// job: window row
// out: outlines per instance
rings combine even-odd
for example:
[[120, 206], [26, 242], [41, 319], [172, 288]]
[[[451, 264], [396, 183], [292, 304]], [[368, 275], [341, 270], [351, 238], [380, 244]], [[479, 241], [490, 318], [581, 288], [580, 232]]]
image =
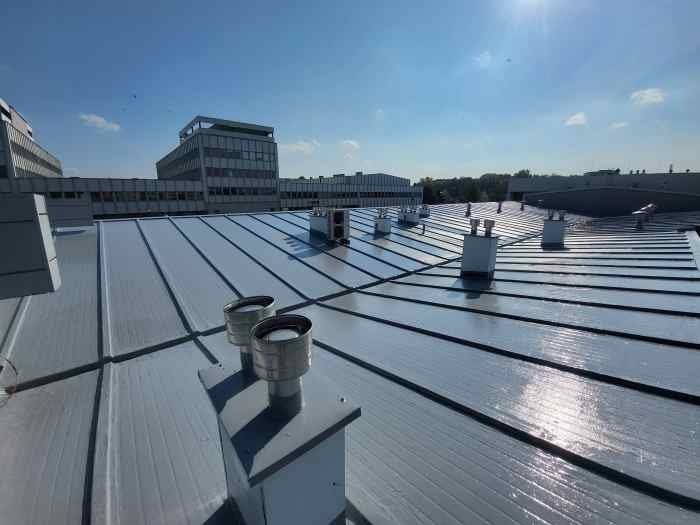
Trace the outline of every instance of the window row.
[[133, 191], [103, 191], [101, 192], [91, 192], [91, 196], [92, 202], [127, 202], [150, 201], [186, 201], [203, 200], [203, 193], [199, 191], [143, 191], [139, 192]]
[[277, 193], [275, 188], [258, 188], [228, 187], [208, 187], [209, 193], [211, 195], [224, 195], [228, 196], [247, 195], [274, 195]]
[[255, 179], [272, 179], [276, 178], [276, 172], [270, 169], [264, 170], [242, 169], [219, 168], [211, 167], [207, 167], [206, 172], [207, 176], [214, 177], [243, 177]]
[[25, 159], [25, 160], [33, 162], [58, 175], [62, 175], [62, 171], [60, 167], [50, 162], [26, 148], [20, 144], [15, 142], [11, 147], [16, 155]]
[[254, 152], [271, 154], [275, 152], [275, 145], [273, 142], [250, 139], [244, 139], [204, 134], [203, 137], [203, 145], [207, 148], [218, 148], [228, 150], [233, 150]]
[[237, 159], [250, 160], [255, 160], [269, 162], [274, 161], [275, 156], [273, 153], [255, 152], [229, 150], [218, 148], [204, 147], [204, 157]]

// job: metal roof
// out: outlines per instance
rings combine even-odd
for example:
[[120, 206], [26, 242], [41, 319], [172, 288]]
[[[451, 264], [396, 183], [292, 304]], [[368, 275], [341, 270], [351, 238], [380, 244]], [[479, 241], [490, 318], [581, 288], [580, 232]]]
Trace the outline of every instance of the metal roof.
[[[659, 214], [639, 232], [630, 216], [591, 221], [573, 215], [564, 250], [543, 249], [538, 241], [543, 210], [506, 202], [498, 215], [495, 203], [472, 203], [472, 217], [495, 219], [500, 246], [493, 282], [459, 278], [460, 240], [468, 225], [464, 204], [433, 206], [425, 228], [397, 226], [387, 238], [373, 236], [373, 210], [352, 210], [351, 244], [332, 246], [309, 236], [306, 212], [294, 212], [102, 221], [95, 228], [62, 232], [55, 240], [64, 283], [57, 293], [0, 301], [0, 346], [20, 371], [20, 389], [0, 411], [0, 521], [12, 523], [215, 523], [229, 519], [224, 502], [226, 487], [215, 416], [196, 373], [216, 361], [237, 362], [237, 350], [224, 340], [222, 306], [233, 297], [257, 294], [274, 295], [282, 310], [300, 312], [315, 321], [313, 365], [362, 407], [363, 415], [348, 428], [348, 500], [371, 523], [549, 522], [696, 523], [700, 506], [700, 303], [699, 240], [695, 232], [678, 232], [678, 226], [700, 224], [700, 214]], [[13, 374], [5, 368], [0, 378], [7, 385]]]

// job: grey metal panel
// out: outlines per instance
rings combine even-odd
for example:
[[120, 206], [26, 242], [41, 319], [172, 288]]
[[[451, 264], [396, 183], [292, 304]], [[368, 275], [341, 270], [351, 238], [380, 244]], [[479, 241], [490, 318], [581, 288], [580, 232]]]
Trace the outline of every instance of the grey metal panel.
[[503, 255], [498, 257], [498, 262], [502, 263], [519, 264], [556, 264], [577, 265], [600, 266], [635, 267], [669, 268], [692, 269], [697, 269], [692, 261], [680, 260], [645, 260], [641, 258], [636, 258], [624, 260], [617, 258], [613, 259], [589, 258], [591, 259], [577, 258], [571, 258], [551, 256], [547, 257], [514, 257]]
[[692, 497], [700, 496], [700, 460], [695, 449], [688, 447], [700, 418], [700, 407], [596, 381], [539, 365], [485, 352], [469, 347], [317, 307], [309, 307], [300, 312], [314, 320], [314, 338], [373, 365], [515, 428], [545, 439], [574, 453], [638, 478]]
[[342, 283], [350, 288], [366, 285], [377, 280], [377, 278], [344, 263], [311, 246], [256, 220], [249, 216], [234, 216], [235, 222], [256, 233], [272, 243], [278, 248], [288, 254], [298, 258], [325, 275]]
[[0, 463], [2, 470], [0, 477], [0, 522], [10, 524], [73, 524], [82, 522], [85, 475], [88, 458], [88, 446], [98, 374], [94, 371], [15, 394], [0, 410]]
[[[424, 264], [396, 253], [389, 251], [377, 246], [356, 239], [352, 244], [354, 249], [371, 256], [375, 257], [402, 268], [408, 271], [412, 271], [421, 268]], [[277, 214], [280, 218], [293, 223], [303, 228], [308, 229], [308, 221], [292, 213], [286, 213], [282, 214]]]
[[430, 288], [384, 283], [372, 288], [368, 291], [446, 305], [473, 309], [486, 313], [520, 316], [536, 322], [551, 322], [569, 325], [578, 328], [603, 330], [621, 334], [666, 340], [670, 343], [700, 345], [700, 319], [661, 314], [585, 306], [542, 301], [534, 299], [503, 297], [469, 292], [460, 292]]
[[187, 332], [137, 228], [135, 221], [115, 221], [100, 223], [102, 229], [101, 240], [103, 267], [103, 293], [105, 325], [105, 354], [118, 355], [152, 346], [187, 335]]
[[[461, 249], [456, 249], [456, 247], [448, 244], [447, 247], [437, 246], [429, 239], [416, 239], [424, 236], [416, 235], [408, 235], [409, 231], [393, 227], [392, 233], [385, 235], [382, 239], [388, 240], [395, 244], [408, 247], [422, 252], [426, 252], [442, 259], [447, 259], [455, 257], [461, 253]], [[374, 238], [374, 227], [366, 225], [358, 221], [353, 219], [351, 223], [354, 235], [362, 237], [364, 233]]]
[[212, 216], [203, 219], [240, 247], [260, 261], [278, 276], [308, 297], [320, 297], [345, 290], [341, 286], [329, 280], [321, 274], [302, 264], [297, 260], [253, 235], [238, 225], [224, 217]]
[[[482, 345], [571, 367], [591, 371], [640, 383], [658, 386], [669, 390], [699, 395], [700, 389], [696, 372], [700, 356], [696, 350], [639, 341], [630, 341], [621, 337], [593, 333], [582, 330], [543, 325], [531, 322], [492, 316], [362, 294], [355, 293], [331, 300], [326, 304], [454, 338], [478, 345]], [[673, 359], [668, 359], [672, 352]]]
[[[658, 278], [691, 279], [696, 279], [700, 278], [700, 273], [696, 270], [692, 268], [681, 269], [649, 267], [648, 268], [640, 267], [618, 266], [595, 266], [584, 264], [578, 265], [536, 264], [538, 263], [526, 264], [499, 263], [497, 259], [496, 269], [515, 271], [540, 272], [553, 273], [578, 273], [584, 275], [589, 275], [632, 276]], [[458, 266], [451, 264], [444, 267], [460, 268]]]
[[[646, 290], [656, 292], [675, 292], [700, 294], [700, 280], [678, 280], [630, 277], [623, 274], [615, 277], [602, 275], [584, 274], [549, 273], [545, 271], [537, 272], [497, 270], [494, 275], [494, 280], [510, 280], [523, 282], [540, 283], [581, 287], [609, 287], [619, 289], [625, 289]], [[437, 267], [426, 270], [424, 274], [438, 275], [459, 278], [460, 274], [460, 268], [445, 268]]]
[[140, 221], [141, 227], [177, 299], [194, 330], [203, 331], [223, 325], [223, 306], [238, 296], [203, 259], [168, 219], [149, 219]]
[[262, 295], [273, 296], [279, 308], [281, 308], [302, 302], [305, 299], [294, 291], [282, 281], [259, 265], [237, 248], [223, 238], [198, 218], [179, 218], [173, 219], [188, 237], [235, 287], [243, 296]]
[[692, 261], [692, 255], [688, 251], [678, 254], [656, 254], [647, 252], [643, 253], [634, 253], [608, 254], [602, 249], [596, 250], [594, 254], [585, 254], [578, 252], [570, 252], [567, 250], [551, 250], [525, 253], [506, 249], [499, 254], [504, 259], [558, 259], [565, 261], [570, 259], [585, 260], [602, 263], [607, 260], [622, 261], [641, 261], [648, 260], [669, 262], [684, 261]]
[[12, 298], [8, 299], [0, 300], [0, 352], [3, 352], [3, 344], [10, 328], [10, 326], [16, 313], [21, 298]]
[[84, 366], [97, 362], [99, 358], [98, 347], [97, 290], [98, 277], [97, 264], [97, 245], [95, 229], [91, 228], [84, 231], [77, 230], [60, 234], [56, 239], [56, 249], [64, 284], [55, 292], [25, 298], [26, 308], [17, 320], [17, 329], [14, 337], [7, 341], [5, 352], [19, 369], [20, 381], [25, 382], [49, 375]]
[[363, 269], [380, 278], [389, 278], [404, 273], [402, 270], [384, 263], [376, 259], [370, 257], [357, 250], [353, 246], [333, 245], [329, 245], [324, 241], [316, 237], [309, 234], [308, 228], [304, 229], [289, 223], [273, 215], [261, 215], [255, 216], [260, 220], [287, 233], [304, 242], [310, 244], [326, 253], [334, 256], [355, 266]]
[[614, 523], [694, 523], [698, 515], [663, 503], [611, 482], [494, 430], [335, 356], [316, 348], [314, 365], [363, 408], [362, 416], [349, 427], [347, 444], [348, 458], [347, 475], [348, 499], [372, 524], [465, 523], [573, 523], [607, 521]]
[[227, 509], [222, 509], [226, 495], [225, 476], [215, 413], [197, 376], [197, 370], [211, 365], [194, 343], [187, 343], [118, 364], [112, 364], [105, 376], [105, 390], [100, 407], [98, 435], [105, 437], [97, 444], [94, 478], [92, 515], [98, 523], [134, 525], [203, 523]]
[[551, 284], [540, 283], [536, 284], [493, 281], [487, 282], [475, 279], [466, 279], [459, 276], [455, 277], [433, 276], [418, 274], [399, 279], [395, 282], [439, 287], [456, 290], [464, 290], [477, 293], [482, 292], [520, 296], [525, 296], [547, 300], [556, 300], [598, 304], [602, 306], [612, 306], [633, 309], [651, 309], [671, 313], [691, 314], [700, 316], [700, 297], [695, 296], [675, 295], [664, 293], [628, 291], [624, 290], [604, 290], [580, 286], [575, 288], [558, 286]]

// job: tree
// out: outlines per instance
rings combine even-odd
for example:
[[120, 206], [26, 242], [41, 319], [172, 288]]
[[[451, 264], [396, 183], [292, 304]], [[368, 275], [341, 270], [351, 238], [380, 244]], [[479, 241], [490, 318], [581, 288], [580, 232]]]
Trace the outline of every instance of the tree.
[[515, 178], [531, 178], [532, 176], [530, 170], [526, 169], [522, 169], [512, 175]]

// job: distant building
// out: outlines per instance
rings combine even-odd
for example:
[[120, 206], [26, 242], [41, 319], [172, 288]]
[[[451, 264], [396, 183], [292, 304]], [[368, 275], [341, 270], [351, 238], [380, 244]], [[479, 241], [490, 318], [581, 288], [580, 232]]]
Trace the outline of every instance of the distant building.
[[157, 179], [62, 177], [61, 162], [34, 143], [31, 126], [10, 106], [2, 102], [2, 139], [0, 143], [0, 193], [36, 193], [45, 195], [52, 226], [75, 226], [89, 224], [95, 219], [168, 215], [270, 211], [290, 209], [307, 209], [314, 206], [357, 207], [420, 204], [422, 200], [422, 188], [412, 186], [408, 179], [382, 174], [365, 174], [358, 172], [352, 176], [338, 175], [313, 179], [280, 179], [274, 128], [207, 117], [197, 116], [179, 132], [180, 144], [156, 163]]
[[13, 180], [18, 178], [35, 177], [62, 177], [63, 173], [60, 161], [35, 142], [32, 128], [26, 119], [13, 107], [0, 98], [0, 179], [8, 179]]
[[700, 172], [672, 173], [649, 173], [643, 172], [620, 174], [618, 170], [602, 170], [597, 172], [588, 172], [582, 175], [560, 176], [536, 176], [528, 178], [513, 177], [509, 180], [508, 199], [536, 204], [541, 200], [544, 207], [562, 209], [594, 216], [615, 216], [630, 213], [648, 203], [652, 202], [658, 205], [660, 211], [667, 212], [690, 211], [700, 209]]

